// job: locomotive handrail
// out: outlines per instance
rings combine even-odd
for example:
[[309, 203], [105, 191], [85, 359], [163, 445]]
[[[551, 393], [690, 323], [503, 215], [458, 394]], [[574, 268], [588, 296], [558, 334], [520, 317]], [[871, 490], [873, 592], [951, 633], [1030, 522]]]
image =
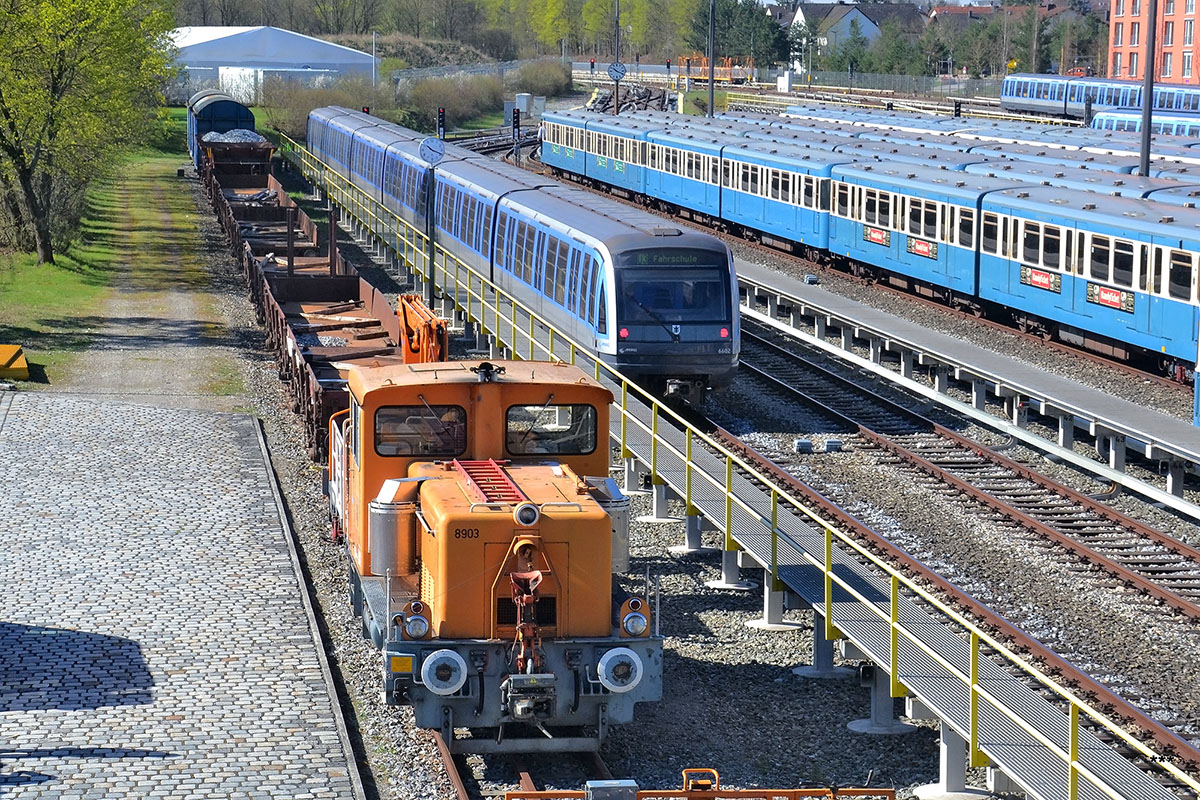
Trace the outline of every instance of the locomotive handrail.
[[[773, 583], [779, 579], [778, 551], [781, 540], [792, 546], [808, 564], [820, 571], [824, 585], [825, 633], [828, 640], [845, 637], [834, 625], [831, 613], [835, 585], [855, 599], [892, 630], [891, 660], [892, 688], [897, 695], [909, 693], [896, 677], [901, 637], [945, 669], [949, 677], [967, 688], [970, 698], [969, 758], [973, 767], [987, 764], [987, 743], [979, 741], [980, 706], [984, 705], [1013, 722], [1063, 765], [1067, 800], [1078, 800], [1081, 776], [1115, 800], [1126, 797], [1116, 788], [1106, 785], [1080, 761], [1080, 731], [1095, 725], [1134, 751], [1138, 757], [1194, 791], [1200, 792], [1200, 781], [1172, 763], [1168, 754], [1159, 752], [1124, 729], [1123, 723], [1021, 657], [996, 637], [902, 572], [901, 568], [834, 527], [820, 515], [734, 453], [707, 436], [568, 336], [560, 333], [517, 298], [488, 283], [487, 278], [440, 247], [435, 247], [433, 262], [405, 261], [410, 270], [433, 282], [464, 316], [492, 333], [519, 357], [518, 338], [527, 334], [529, 359], [541, 352], [548, 360], [591, 360], [598, 381], [604, 373], [620, 387], [618, 440], [623, 458], [631, 458], [629, 422], [651, 436], [649, 460], [651, 482], [663, 485], [660, 462], [662, 448], [683, 462], [685, 473], [684, 499], [689, 516], [701, 513], [693, 502], [693, 483], [698, 477], [724, 493], [724, 546], [727, 551], [743, 549], [733, 532], [734, 509], [769, 529], [771, 552], [769, 569]], [[984, 655], [995, 664], [1012, 666], [1068, 705], [1068, 747], [1059, 746], [1018, 715], [980, 683], [977, 666]], [[903, 587], [906, 601], [916, 597], [959, 629], [955, 634], [970, 641], [970, 670], [961, 671], [907, 628], [898, 611]], [[833, 556], [835, 542], [842, 553], [847, 550], [882, 573], [892, 585], [890, 600], [882, 609], [879, 601], [867, 597], [834, 569]], [[824, 538], [824, 552], [819, 558], [781, 528], [778, 520], [781, 508], [815, 524]], [[386, 219], [408, 227], [400, 218], [368, 208], [378, 203], [344, 180], [338, 192], [351, 201], [351, 207], [373, 219]], [[734, 484], [735, 464], [743, 481], [749, 475], [755, 484], [770, 493], [769, 513], [765, 513], [737, 494]], [[332, 172], [286, 135], [280, 152], [295, 152], [315, 175], [326, 179]], [[697, 439], [724, 461], [724, 475], [718, 478], [705, 470], [693, 449]], [[682, 451], [659, 433], [660, 417], [665, 415], [686, 438]], [[650, 409], [650, 423], [643, 422], [630, 410], [629, 389]], [[555, 339], [564, 340], [569, 359], [565, 359], [555, 350]], [[544, 345], [537, 336], [538, 325], [549, 332]], [[427, 531], [429, 527], [418, 510], [416, 516]], [[390, 232], [372, 230], [385, 241]], [[982, 653], [985, 644], [993, 653]]]

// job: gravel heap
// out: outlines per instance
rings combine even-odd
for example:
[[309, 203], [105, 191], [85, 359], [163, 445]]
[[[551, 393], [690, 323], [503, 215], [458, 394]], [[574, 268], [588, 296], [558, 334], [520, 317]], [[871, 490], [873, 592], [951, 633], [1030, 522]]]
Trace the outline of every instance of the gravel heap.
[[226, 132], [208, 132], [201, 137], [201, 142], [212, 143], [236, 143], [259, 144], [268, 143], [268, 139], [254, 131], [243, 129], [234, 129]]

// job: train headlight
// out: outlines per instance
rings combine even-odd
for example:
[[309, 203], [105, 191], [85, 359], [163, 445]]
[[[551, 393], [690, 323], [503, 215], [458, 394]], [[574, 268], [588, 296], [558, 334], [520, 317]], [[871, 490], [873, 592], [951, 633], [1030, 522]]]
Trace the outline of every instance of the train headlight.
[[411, 616], [405, 621], [404, 628], [405, 634], [411, 639], [420, 639], [427, 635], [430, 627], [428, 620], [421, 616]]
[[628, 635], [636, 637], [643, 635], [646, 631], [648, 627], [648, 623], [647, 619], [643, 614], [634, 612], [625, 615], [622, 621], [622, 628]]
[[619, 647], [607, 651], [599, 660], [597, 670], [598, 677], [602, 685], [611, 692], [618, 693], [624, 693], [632, 690], [639, 684], [643, 674], [643, 667], [641, 659], [633, 650], [623, 647]]
[[728, 328], [722, 327], [719, 332], [720, 338], [724, 339], [728, 339], [730, 336], [730, 332]]
[[438, 695], [445, 696], [454, 694], [465, 684], [468, 674], [467, 665], [464, 659], [456, 651], [445, 649], [436, 651], [426, 658], [422, 664], [420, 673], [422, 681], [429, 690]]
[[621, 327], [618, 332], [618, 337], [621, 339], [627, 339], [630, 334], [628, 328]]
[[532, 503], [526, 502], [518, 505], [513, 512], [513, 518], [517, 525], [524, 527], [530, 527], [536, 525], [540, 518], [540, 511], [536, 505]]

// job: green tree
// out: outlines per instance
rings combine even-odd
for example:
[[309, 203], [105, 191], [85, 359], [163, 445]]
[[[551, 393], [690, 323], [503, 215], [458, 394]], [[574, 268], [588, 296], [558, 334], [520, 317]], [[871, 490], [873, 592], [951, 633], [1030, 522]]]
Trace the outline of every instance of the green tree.
[[39, 263], [54, 263], [55, 244], [52, 234], [58, 223], [53, 198], [66, 182], [81, 184], [98, 175], [120, 150], [138, 141], [161, 99], [159, 91], [169, 72], [169, 33], [174, 24], [166, 7], [151, 0], [8, 0], [0, 25], [0, 186], [8, 212], [18, 212], [13, 224], [31, 227]]
[[539, 43], [557, 52], [559, 42], [569, 34], [566, 0], [538, 0], [534, 4], [533, 26]]
[[848, 34], [842, 42], [838, 44], [832, 56], [828, 61], [829, 68], [835, 71], [842, 71], [859, 72], [864, 71], [867, 64], [867, 55], [870, 43], [862, 31], [857, 19], [851, 19]]
[[[789, 45], [785, 33], [762, 9], [755, 0], [716, 0], [715, 7], [716, 58], [731, 57], [735, 59], [753, 58], [756, 65], [765, 67], [788, 59]], [[700, 52], [706, 52], [709, 24], [709, 4], [702, 3], [694, 14], [687, 44]]]
[[802, 24], [790, 26], [788, 31], [789, 59], [794, 62], [800, 62], [806, 71], [811, 66], [816, 69], [816, 53], [818, 46], [819, 32], [816, 27], [806, 22]]

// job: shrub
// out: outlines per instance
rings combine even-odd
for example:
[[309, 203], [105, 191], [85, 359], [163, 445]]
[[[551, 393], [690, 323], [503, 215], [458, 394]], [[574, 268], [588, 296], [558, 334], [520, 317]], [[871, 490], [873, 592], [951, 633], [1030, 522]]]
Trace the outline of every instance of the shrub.
[[572, 79], [570, 66], [554, 59], [546, 59], [524, 66], [511, 77], [511, 85], [516, 92], [527, 92], [536, 96], [554, 97], [571, 91]]
[[463, 77], [429, 79], [417, 82], [407, 89], [406, 112], [406, 124], [419, 131], [430, 132], [436, 129], [437, 108], [442, 107], [446, 109], [446, 124], [448, 128], [458, 127], [464, 122], [485, 113], [496, 111], [503, 107], [504, 89], [499, 79], [491, 76], [463, 76]]

